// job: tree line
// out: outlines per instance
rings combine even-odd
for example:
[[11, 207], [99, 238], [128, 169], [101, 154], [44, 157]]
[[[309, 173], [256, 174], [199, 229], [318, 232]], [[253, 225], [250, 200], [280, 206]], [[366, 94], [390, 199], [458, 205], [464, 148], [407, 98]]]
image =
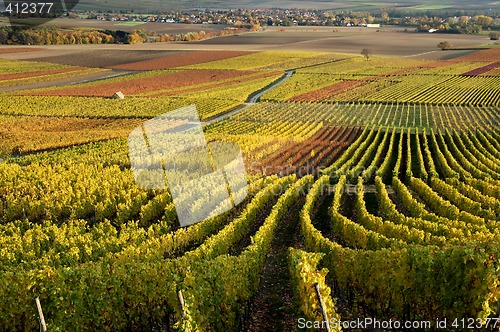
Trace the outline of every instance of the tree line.
[[40, 27], [32, 28], [14, 26], [0, 27], [0, 44], [9, 45], [35, 45], [80, 44], [127, 44], [176, 41], [193, 41], [234, 34], [250, 31], [252, 29], [241, 28], [225, 29], [220, 31], [204, 32], [204, 31], [175, 34], [157, 34], [143, 29], [131, 32], [116, 30], [76, 29], [64, 29]]

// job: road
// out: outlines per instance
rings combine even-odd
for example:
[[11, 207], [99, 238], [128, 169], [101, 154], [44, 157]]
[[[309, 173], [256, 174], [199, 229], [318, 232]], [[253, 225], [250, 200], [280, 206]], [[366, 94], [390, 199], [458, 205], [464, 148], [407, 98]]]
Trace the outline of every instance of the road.
[[243, 104], [231, 111], [217, 116], [201, 123], [204, 125], [208, 125], [228, 118], [254, 105], [259, 101], [263, 94], [275, 88], [287, 80], [292, 77], [296, 70], [287, 70], [283, 76], [260, 91], [250, 96], [247, 102]]

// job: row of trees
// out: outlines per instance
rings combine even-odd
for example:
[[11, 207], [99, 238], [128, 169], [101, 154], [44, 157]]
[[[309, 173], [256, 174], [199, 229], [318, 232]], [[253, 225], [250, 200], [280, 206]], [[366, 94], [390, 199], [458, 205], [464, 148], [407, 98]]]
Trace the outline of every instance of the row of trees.
[[152, 42], [191, 41], [200, 40], [250, 31], [249, 29], [241, 28], [226, 29], [219, 31], [206, 32], [202, 31], [198, 32], [191, 32], [173, 35], [167, 34], [158, 35], [153, 32], [149, 32], [142, 29], [137, 31], [130, 32], [106, 30], [72, 29], [42, 28], [0, 27], [0, 44], [13, 45], [40, 45], [63, 44], [106, 44], [119, 43], [130, 44]]
[[117, 33], [114, 34], [102, 31], [92, 30], [63, 30], [41, 29], [25, 29], [13, 27], [4, 27], [0, 29], [0, 44], [17, 45], [40, 45], [63, 44], [91, 44], [114, 43], [120, 41], [126, 41], [126, 35]]
[[483, 15], [479, 15], [471, 17], [469, 16], [451, 17], [444, 19], [438, 17], [430, 18], [424, 17], [417, 21], [419, 31], [427, 31], [432, 28], [444, 33], [476, 34], [484, 30], [499, 29], [500, 27], [500, 18], [494, 18]]

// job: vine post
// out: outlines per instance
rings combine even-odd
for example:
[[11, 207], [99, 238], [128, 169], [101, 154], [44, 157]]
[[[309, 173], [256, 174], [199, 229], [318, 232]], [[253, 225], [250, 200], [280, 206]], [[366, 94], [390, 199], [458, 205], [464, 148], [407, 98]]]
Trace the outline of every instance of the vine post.
[[330, 329], [328, 317], [326, 310], [325, 305], [320, 293], [319, 284], [316, 282], [314, 285], [314, 286], [318, 300], [320, 307], [323, 319], [326, 323], [326, 328], [327, 332], [330, 332]]

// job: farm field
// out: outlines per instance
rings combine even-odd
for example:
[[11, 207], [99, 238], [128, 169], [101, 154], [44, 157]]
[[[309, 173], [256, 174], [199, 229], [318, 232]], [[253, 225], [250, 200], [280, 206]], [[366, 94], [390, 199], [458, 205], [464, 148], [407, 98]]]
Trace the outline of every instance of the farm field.
[[71, 66], [42, 62], [7, 60], [0, 60], [0, 89], [8, 87], [14, 87], [18, 88], [39, 82], [52, 82], [61, 79], [84, 77], [109, 72], [109, 70], [98, 68], [91, 68], [79, 66]]
[[[88, 45], [48, 45], [41, 47], [31, 47], [37, 52], [18, 52], [11, 54], [1, 54], [1, 50], [7, 46], [0, 45], [0, 56], [3, 58], [45, 61], [52, 61], [64, 64], [90, 66], [113, 66], [109, 59], [113, 59], [116, 65], [137, 61], [153, 59], [163, 56], [169, 56], [168, 52], [191, 51], [281, 51], [312, 51], [358, 55], [362, 48], [369, 48], [373, 50], [375, 55], [393, 57], [408, 57], [416, 59], [427, 59], [431, 60], [450, 59], [472, 52], [460, 49], [492, 44], [487, 35], [446, 35], [446, 40], [453, 44], [458, 49], [445, 52], [438, 51], [436, 45], [443, 40], [443, 35], [426, 33], [415, 33], [411, 27], [406, 32], [404, 27], [386, 27], [380, 29], [353, 27], [296, 27], [267, 27], [262, 31], [243, 33], [236, 36], [226, 36], [188, 43], [180, 42], [135, 44], [131, 45], [108, 44]], [[177, 33], [190, 32], [197, 29], [205, 30], [205, 26], [181, 24], [186, 30]], [[158, 27], [167, 29], [171, 24], [149, 23]], [[93, 23], [101, 23], [95, 20], [81, 20]], [[75, 59], [74, 54], [86, 55]], [[138, 27], [127, 27], [137, 31]], [[154, 27], [145, 30], [154, 31]]]
[[[316, 293], [318, 289], [328, 318], [345, 321], [375, 317], [379, 320], [432, 322], [446, 316], [451, 331], [473, 316], [484, 330], [497, 330], [486, 324], [499, 315], [500, 295], [500, 131], [500, 48], [457, 54], [451, 59], [373, 56], [368, 59], [356, 54], [269, 49], [236, 51], [201, 49], [159, 50], [142, 58], [139, 49], [128, 50], [132, 56], [128, 61], [120, 61], [117, 48], [91, 63], [70, 58], [79, 48], [45, 47], [37, 52], [0, 54], [0, 83], [37, 78], [43, 81], [76, 71], [125, 71], [127, 75], [65, 85], [28, 87], [0, 92], [0, 325], [7, 330], [29, 331], [39, 328], [33, 298], [40, 298], [49, 331], [295, 331], [299, 320], [324, 321]], [[212, 198], [187, 189], [176, 199], [170, 190], [143, 188], [137, 184], [133, 168], [138, 163], [129, 152], [129, 134], [148, 120], [188, 105], [196, 106], [207, 142], [232, 142], [241, 149], [248, 185], [247, 197], [228, 211], [181, 229], [175, 201], [191, 202], [191, 212], [201, 214]], [[190, 180], [190, 174], [181, 174], [167, 183], [171, 187]], [[183, 132], [187, 121], [173, 121], [168, 129]], [[191, 165], [190, 158], [180, 154], [177, 163]], [[126, 94], [124, 99], [110, 98], [117, 90]], [[206, 189], [202, 179], [196, 189]]]
[[[270, 91], [263, 96], [263, 100], [276, 101], [317, 102], [317, 101], [336, 102], [362, 101], [367, 102], [401, 102], [470, 105], [488, 105], [499, 106], [499, 78], [495, 73], [500, 57], [500, 49], [494, 48], [475, 52], [476, 57], [468, 55], [450, 60], [441, 60], [437, 61], [423, 60], [371, 58], [368, 62], [361, 58], [350, 58], [309, 68], [298, 69], [296, 77], [277, 88]], [[320, 88], [314, 85], [323, 80], [333, 83]]]
[[[334, 3], [322, 1], [310, 1], [288, 0], [279, 2], [280, 8], [296, 8], [301, 7], [308, 8], [331, 9], [358, 10], [376, 10], [383, 6], [385, 8], [418, 9], [425, 10], [431, 8], [445, 8], [482, 9], [496, 4], [490, 0], [483, 0], [471, 3], [463, 0], [457, 1], [442, 1], [438, 2], [433, 0], [415, 1], [408, 1], [396, 3], [384, 2], [376, 1], [372, 2], [368, 2], [361, 0], [346, 0]], [[168, 6], [172, 8], [203, 8], [207, 7], [219, 9], [223, 8], [274, 8], [277, 4], [267, 1], [251, 1], [234, 0], [222, 2], [182, 0]], [[123, 8], [122, 3], [116, 0], [110, 0], [105, 3], [100, 3], [96, 4], [94, 1], [82, 0], [77, 7], [78, 9], [105, 10], [118, 10]], [[144, 2], [132, 1], [128, 4], [130, 9], [146, 12], [151, 9], [155, 11], [165, 6], [161, 1], [155, 0]]]
[[[357, 54], [364, 48], [371, 48], [375, 55], [399, 57], [411, 57], [437, 59], [454, 54], [456, 52], [437, 52], [436, 47], [442, 36], [428, 33], [414, 33], [410, 27], [405, 33], [405, 28], [388, 27], [380, 29], [353, 27], [300, 27], [293, 27], [267, 27], [264, 31], [204, 40], [196, 43], [202, 47], [231, 47], [235, 49], [270, 50], [292, 50], [306, 51], [311, 50], [340, 53]], [[486, 36], [447, 35], [446, 39], [456, 47], [469, 47], [491, 43]]]

